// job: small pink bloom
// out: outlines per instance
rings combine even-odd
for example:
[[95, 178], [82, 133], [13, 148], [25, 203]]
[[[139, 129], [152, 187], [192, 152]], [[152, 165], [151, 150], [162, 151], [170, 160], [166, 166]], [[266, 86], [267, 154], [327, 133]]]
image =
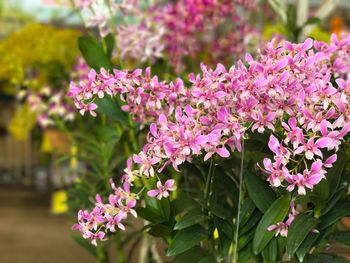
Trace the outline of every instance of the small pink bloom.
[[157, 197], [160, 201], [160, 199], [169, 197], [169, 191], [173, 191], [176, 190], [176, 186], [174, 185], [175, 181], [176, 180], [170, 179], [169, 179], [162, 185], [161, 181], [158, 181], [157, 183], [157, 187], [158, 189], [151, 190], [147, 192], [148, 195], [152, 197]]

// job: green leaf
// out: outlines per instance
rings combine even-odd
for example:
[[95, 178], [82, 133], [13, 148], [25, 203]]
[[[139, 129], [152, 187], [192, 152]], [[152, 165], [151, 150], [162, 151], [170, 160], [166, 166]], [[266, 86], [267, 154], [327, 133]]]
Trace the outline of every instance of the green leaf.
[[243, 204], [242, 207], [240, 217], [240, 226], [243, 227], [247, 222], [250, 218], [254, 211], [256, 206], [255, 205], [253, 201], [249, 198], [247, 198]]
[[72, 237], [76, 243], [77, 243], [90, 253], [95, 257], [97, 257], [97, 252], [96, 247], [92, 245], [89, 241], [83, 238], [82, 236], [78, 235], [72, 235]]
[[[173, 263], [196, 263], [203, 262], [200, 260], [206, 260], [211, 257], [210, 256], [207, 251], [204, 251], [201, 247], [197, 246], [195, 246], [189, 250], [176, 256], [174, 260], [173, 259]], [[203, 261], [206, 262], [214, 263], [216, 262], [215, 259], [212, 261]]]
[[104, 52], [102, 47], [93, 37], [87, 36], [83, 36], [78, 38], [78, 45], [81, 52], [84, 58], [88, 65], [98, 71], [101, 69], [99, 68], [105, 68], [106, 70], [110, 70], [112, 69], [112, 65], [108, 57]]
[[318, 222], [319, 221], [315, 218], [307, 214], [301, 214], [297, 216], [289, 227], [288, 232], [286, 247], [287, 255], [288, 253], [289, 258], [291, 258], [297, 250], [303, 241], [310, 232], [311, 230], [315, 228]]
[[320, 221], [319, 230], [322, 230], [335, 223], [341, 218], [346, 216], [350, 215], [350, 201], [348, 200], [340, 202], [335, 206], [335, 207], [326, 214], [320, 217]]
[[172, 232], [172, 231], [171, 227], [161, 224], [157, 224], [152, 226], [151, 226], [148, 232], [151, 235], [157, 237], [167, 237], [171, 236]]
[[194, 225], [194, 226], [180, 230], [177, 233], [171, 243], [167, 251], [167, 256], [172, 256], [177, 255], [190, 249], [199, 244], [200, 241], [207, 237], [208, 237], [208, 233], [204, 228], [199, 225]]
[[170, 202], [168, 198], [164, 198], [158, 201], [160, 203], [161, 211], [162, 209], [162, 214], [167, 220], [168, 222], [170, 219], [171, 211]]
[[244, 227], [241, 227], [239, 234], [241, 235], [247, 232], [253, 228], [260, 220], [262, 216], [261, 212], [257, 210], [256, 210], [251, 217]]
[[325, 263], [350, 263], [350, 260], [348, 260], [344, 258], [333, 255], [331, 254], [321, 253], [320, 252], [319, 257], [320, 262]]
[[255, 229], [252, 229], [252, 230], [239, 237], [238, 244], [238, 251], [239, 251], [244, 248], [247, 244], [251, 242], [251, 241], [254, 237], [255, 231]]
[[304, 240], [299, 247], [296, 252], [296, 254], [300, 262], [303, 262], [306, 254], [308, 253], [314, 244], [317, 239], [319, 235], [319, 233], [314, 233], [310, 232]]
[[263, 248], [262, 255], [265, 263], [266, 262], [276, 262], [278, 252], [278, 248], [277, 239], [275, 238], [274, 237], [264, 249]]
[[322, 212], [322, 216], [323, 215], [327, 213], [332, 209], [334, 208], [334, 207], [338, 202], [344, 193], [346, 193], [348, 185], [346, 182], [339, 187], [337, 191], [332, 193], [332, 197], [328, 199], [326, 206]]
[[174, 227], [174, 230], [178, 230], [183, 229], [204, 221], [209, 218], [203, 213], [203, 212], [200, 208], [196, 208], [191, 210], [186, 214], [178, 221]]
[[316, 17], [312, 17], [308, 18], [306, 22], [304, 24], [305, 26], [308, 25], [320, 24], [322, 21], [320, 18]]
[[251, 245], [247, 246], [246, 248], [239, 252], [239, 261], [237, 261], [241, 263], [252, 262], [248, 260], [250, 260], [254, 257], [256, 256], [253, 254]]
[[104, 37], [104, 41], [106, 46], [106, 52], [105, 52], [108, 58], [110, 59], [112, 55], [113, 49], [115, 45], [115, 39], [114, 37], [111, 33], [109, 34], [108, 35]]
[[260, 253], [263, 249], [269, 242], [271, 240], [275, 233], [274, 231], [268, 231], [267, 228], [272, 225], [284, 220], [289, 210], [290, 206], [290, 198], [282, 196], [275, 201], [266, 212], [263, 216], [256, 229], [254, 238], [253, 243], [253, 252], [256, 254]]
[[347, 161], [347, 156], [344, 152], [340, 152], [337, 154], [337, 158], [338, 158], [336, 162], [333, 166], [327, 173], [326, 177], [329, 184], [329, 190], [330, 188], [332, 193], [330, 197], [331, 198], [332, 197], [338, 188], [341, 180], [342, 175], [345, 165]]
[[330, 237], [330, 239], [339, 243], [346, 244], [344, 245], [350, 246], [350, 231], [341, 231], [333, 233]]
[[171, 205], [174, 211], [173, 211], [175, 216], [179, 214], [190, 210], [191, 209], [199, 208], [200, 210], [200, 205], [191, 197], [185, 194], [183, 194], [178, 197], [171, 202]]
[[305, 261], [305, 262], [310, 263], [319, 263], [320, 261], [319, 262], [320, 255], [318, 254], [308, 254], [307, 256], [306, 254]]
[[154, 209], [150, 207], [145, 207], [147, 208], [142, 207], [138, 207], [137, 209], [136, 207], [136, 211], [138, 215], [138, 216], [152, 223], [161, 223], [166, 221], [166, 219]]
[[218, 217], [214, 217], [214, 222], [215, 226], [218, 231], [219, 247], [219, 259], [221, 260], [225, 258], [228, 254], [232, 243], [233, 233], [233, 224], [229, 222]]
[[276, 197], [274, 192], [267, 182], [262, 180], [257, 176], [252, 173], [248, 172], [246, 175], [245, 180], [246, 178], [246, 184], [249, 196], [253, 201], [259, 210], [264, 213], [271, 205], [274, 201], [275, 201]]
[[105, 97], [103, 98], [98, 98], [94, 101], [98, 106], [98, 111], [103, 113], [114, 120], [124, 123], [126, 123], [128, 119], [126, 113], [122, 111], [120, 106], [118, 102], [109, 97]]

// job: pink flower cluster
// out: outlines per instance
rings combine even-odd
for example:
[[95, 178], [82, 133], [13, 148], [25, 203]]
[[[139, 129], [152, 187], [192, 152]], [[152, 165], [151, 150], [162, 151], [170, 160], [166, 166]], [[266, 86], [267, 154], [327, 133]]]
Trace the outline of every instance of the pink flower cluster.
[[242, 13], [248, 10], [251, 11], [254, 7], [254, 1], [248, 0], [243, 1], [239, 0], [232, 1], [232, 0], [181, 0], [168, 3], [163, 6], [156, 7], [150, 11], [156, 13], [155, 20], [163, 25], [165, 29], [163, 41], [167, 53], [176, 71], [180, 71], [185, 67], [183, 59], [188, 56], [192, 59], [198, 56], [201, 51], [205, 51], [207, 56], [206, 60], [215, 64], [219, 61], [222, 63], [226, 62], [230, 65], [233, 58], [240, 58], [244, 51], [244, 38], [253, 29], [248, 26]]
[[263, 51], [258, 52], [257, 58], [253, 59], [251, 55], [246, 55], [247, 67], [240, 61], [228, 70], [220, 63], [214, 70], [201, 65], [202, 75], [189, 74], [190, 85], [186, 89], [181, 79], [171, 83], [159, 82], [157, 76], [151, 78], [149, 68], [143, 75], [141, 69], [131, 72], [115, 70], [112, 75], [103, 70], [98, 74], [90, 71], [89, 82], [78, 85], [72, 82], [70, 92], [78, 109], [82, 110], [96, 107], [92, 100], [97, 96], [102, 97], [105, 93], [114, 96], [119, 94], [126, 103], [122, 109], [131, 113], [135, 119], [143, 124], [150, 124], [150, 132], [147, 137], [147, 143], [139, 154], [133, 156], [133, 162], [139, 167], [133, 171], [131, 158], [122, 181], [130, 185], [139, 176], [149, 177], [161, 171], [170, 164], [176, 169], [185, 161], [191, 162], [193, 158], [201, 156], [206, 160], [216, 154], [224, 158], [230, 156], [230, 151], [241, 150], [241, 140], [248, 136], [245, 131], [249, 129], [262, 133], [272, 133], [268, 145], [274, 155], [273, 159], [264, 159], [264, 169], [272, 187], [286, 187], [289, 192], [297, 189], [298, 194], [304, 194], [326, 176], [327, 171], [336, 160], [336, 152], [350, 128], [350, 80], [349, 76], [350, 48], [350, 37], [340, 41], [333, 35], [330, 45], [308, 39], [299, 45], [288, 42], [270, 42]]
[[130, 214], [137, 218], [137, 214], [134, 208], [136, 204], [136, 198], [135, 194], [130, 193], [130, 185], [124, 183], [123, 187], [116, 187], [111, 180], [111, 183], [114, 193], [109, 196], [107, 203], [104, 203], [101, 197], [97, 193], [95, 207], [92, 211], [82, 210], [78, 211], [78, 223], [73, 225], [73, 230], [78, 230], [82, 233], [83, 237], [90, 240], [92, 244], [97, 245], [97, 241], [105, 239], [107, 231], [111, 232], [115, 232], [117, 228], [124, 230], [126, 229], [122, 222]]

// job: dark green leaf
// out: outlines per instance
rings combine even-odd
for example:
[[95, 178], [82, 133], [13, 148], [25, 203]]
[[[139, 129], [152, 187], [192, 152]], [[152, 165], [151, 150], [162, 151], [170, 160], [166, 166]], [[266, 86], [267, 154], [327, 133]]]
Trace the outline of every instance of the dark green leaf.
[[320, 221], [319, 230], [322, 230], [335, 223], [341, 218], [346, 216], [350, 215], [350, 201], [348, 200], [346, 200], [339, 203], [331, 210], [326, 214], [320, 217]]
[[199, 225], [194, 225], [194, 226], [180, 230], [177, 233], [171, 243], [167, 251], [167, 256], [172, 256], [177, 255], [186, 251], [190, 249], [199, 244], [199, 242], [208, 236], [208, 232], [202, 227]]
[[114, 120], [124, 123], [126, 123], [128, 119], [126, 113], [122, 111], [120, 106], [118, 102], [109, 97], [105, 97], [103, 98], [99, 98], [94, 101], [98, 106], [98, 111], [103, 113]]
[[307, 255], [306, 256], [304, 260], [306, 260], [303, 262], [312, 263], [317, 263], [321, 262], [319, 260], [319, 256], [320, 258], [319, 254], [309, 254]]
[[171, 204], [174, 211], [174, 214], [177, 215], [181, 213], [185, 212], [191, 209], [199, 208], [199, 209], [201, 208], [199, 204], [191, 197], [187, 195], [183, 194], [177, 198], [172, 201]]
[[226, 221], [218, 217], [214, 217], [214, 222], [215, 226], [218, 231], [219, 247], [219, 258], [221, 259], [225, 258], [228, 254], [232, 243], [233, 233], [233, 227], [232, 223]]
[[81, 52], [85, 60], [89, 66], [93, 68], [97, 71], [100, 71], [100, 68], [104, 68], [108, 70], [112, 69], [112, 64], [111, 64], [109, 59], [105, 53], [104, 52], [102, 47], [93, 37], [87, 36], [83, 36], [78, 38], [78, 45]]
[[154, 209], [150, 207], [145, 207], [147, 208], [141, 207], [136, 208], [136, 209], [138, 216], [152, 223], [161, 223], [166, 221], [166, 219]]
[[252, 230], [247, 233], [246, 233], [240, 237], [239, 236], [238, 245], [238, 249], [239, 251], [244, 248], [247, 244], [251, 242], [251, 241], [254, 237], [255, 231], [255, 229], [252, 229]]
[[311, 230], [315, 228], [318, 222], [319, 221], [315, 218], [307, 214], [301, 214], [297, 216], [289, 227], [288, 232], [286, 247], [287, 253], [290, 258], [292, 257]]
[[350, 263], [350, 260], [348, 260], [344, 258], [333, 255], [331, 254], [321, 253], [320, 252], [319, 257], [320, 262], [325, 263]]
[[310, 232], [304, 240], [299, 247], [296, 252], [296, 254], [300, 262], [303, 262], [306, 254], [307, 254], [314, 244], [317, 239], [319, 235], [319, 233], [314, 233]]
[[249, 196], [253, 201], [259, 210], [264, 213], [271, 205], [274, 201], [275, 201], [276, 197], [274, 192], [267, 182], [262, 180], [257, 176], [250, 172], [249, 172], [245, 174], [246, 178], [246, 184]]
[[91, 244], [91, 242], [90, 242], [82, 237], [83, 236], [77, 235], [72, 235], [72, 237], [75, 241], [77, 243], [85, 249], [95, 257], [97, 257], [97, 252], [96, 247]]
[[310, 17], [305, 23], [304, 25], [307, 26], [305, 25], [310, 25], [319, 24], [323, 21], [319, 18], [317, 17]]
[[350, 231], [338, 231], [340, 232], [336, 232], [331, 235], [330, 239], [339, 243], [346, 244], [344, 245], [350, 246]]
[[178, 221], [174, 227], [174, 230], [178, 230], [183, 229], [196, 224], [204, 221], [208, 218], [203, 212], [200, 208], [196, 208], [191, 210], [186, 214]]
[[347, 190], [348, 185], [349, 184], [345, 183], [341, 185], [335, 193], [332, 193], [332, 197], [328, 200], [326, 206], [322, 212], [322, 216], [323, 215], [327, 213], [332, 209], [334, 208], [334, 207], [338, 202], [342, 196]]
[[247, 222], [250, 218], [254, 211], [256, 206], [255, 205], [253, 201], [249, 198], [247, 198], [243, 204], [242, 207], [240, 217], [240, 226], [243, 227]]
[[342, 174], [346, 163], [347, 161], [347, 156], [345, 153], [341, 152], [340, 151], [337, 155], [337, 160], [333, 166], [327, 173], [326, 177], [328, 182], [329, 182], [329, 189], [331, 189], [333, 194], [329, 197], [331, 198], [334, 194], [338, 188], [340, 183]]
[[[173, 259], [173, 263], [200, 263], [200, 262], [216, 263], [215, 258], [214, 258], [208, 254], [208, 252], [203, 250], [203, 249], [198, 246], [195, 246], [189, 250], [176, 256], [174, 260]], [[211, 260], [211, 261], [209, 260], [210, 258]]]
[[244, 227], [241, 228], [239, 232], [240, 236], [241, 235], [247, 232], [253, 228], [260, 220], [262, 216], [261, 212], [257, 210], [256, 210], [251, 217]]
[[172, 233], [172, 229], [168, 226], [161, 224], [157, 224], [155, 225], [150, 227], [149, 231], [147, 232], [151, 235], [157, 237], [166, 237], [171, 236]]
[[265, 263], [266, 262], [276, 262], [278, 252], [278, 248], [277, 239], [275, 238], [274, 237], [264, 249], [263, 248], [262, 255]]
[[286, 197], [281, 197], [275, 201], [266, 212], [263, 216], [257, 227], [254, 238], [253, 243], [253, 250], [255, 254], [260, 253], [263, 249], [269, 242], [275, 234], [275, 231], [268, 231], [267, 228], [272, 225], [284, 220], [289, 210], [290, 206], [290, 199]]
[[110, 59], [112, 55], [113, 49], [115, 45], [115, 39], [113, 35], [112, 34], [108, 34], [105, 38], [104, 36], [104, 40], [106, 47], [106, 52], [105, 52], [108, 58]]

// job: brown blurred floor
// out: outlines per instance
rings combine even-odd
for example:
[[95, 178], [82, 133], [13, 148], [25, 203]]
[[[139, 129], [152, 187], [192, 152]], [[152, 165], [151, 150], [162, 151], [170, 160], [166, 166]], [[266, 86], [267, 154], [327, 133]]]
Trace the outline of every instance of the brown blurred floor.
[[54, 216], [49, 213], [49, 205], [47, 196], [36, 192], [26, 190], [22, 190], [0, 187], [0, 263], [78, 263], [82, 262], [86, 263], [95, 262], [93, 257], [71, 239], [72, 232], [70, 229], [70, 223], [68, 217], [58, 216]]

